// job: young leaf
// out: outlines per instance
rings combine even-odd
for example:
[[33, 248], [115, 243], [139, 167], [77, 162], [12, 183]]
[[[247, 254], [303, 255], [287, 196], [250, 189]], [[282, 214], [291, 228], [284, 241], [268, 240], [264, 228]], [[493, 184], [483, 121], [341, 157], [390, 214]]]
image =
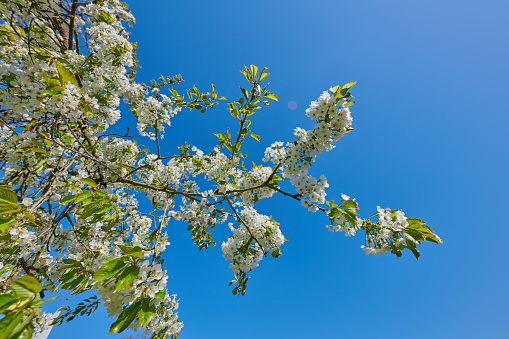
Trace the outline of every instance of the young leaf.
[[274, 93], [268, 92], [267, 91], [263, 97], [277, 101], [278, 101], [278, 100], [277, 96]]
[[342, 203], [342, 207], [346, 207], [351, 208], [358, 209], [358, 203], [353, 200], [347, 200]]
[[264, 67], [260, 76], [260, 81], [262, 81], [269, 75], [271, 74], [266, 72], [267, 68], [268, 69], [266, 66], [265, 69]]
[[254, 133], [250, 133], [250, 136], [254, 138], [255, 140], [260, 141], [261, 137], [258, 135]]
[[240, 87], [241, 90], [246, 100], [249, 100], [249, 92], [244, 88]]
[[59, 74], [60, 81], [62, 86], [65, 86], [66, 82], [70, 82], [77, 87], [79, 87], [79, 85], [75, 77], [70, 70], [61, 64], [57, 62], [55, 62], [55, 67], [56, 67]]
[[258, 67], [252, 64], [250, 66], [251, 73], [254, 79], [255, 77], [256, 79], [256, 77], [258, 73]]

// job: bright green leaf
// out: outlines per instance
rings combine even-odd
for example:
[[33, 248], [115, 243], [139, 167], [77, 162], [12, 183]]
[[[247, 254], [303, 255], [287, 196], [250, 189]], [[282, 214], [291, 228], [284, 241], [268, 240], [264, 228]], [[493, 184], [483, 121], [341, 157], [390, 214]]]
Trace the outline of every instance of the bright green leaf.
[[38, 280], [34, 277], [30, 275], [26, 275], [24, 276], [19, 278], [13, 281], [13, 284], [18, 284], [34, 293], [38, 293], [42, 291], [42, 287], [40, 285]]
[[55, 65], [59, 74], [60, 81], [62, 86], [66, 86], [64, 85], [68, 82], [70, 82], [77, 87], [79, 87], [79, 85], [75, 77], [69, 69], [61, 64], [55, 61]]
[[254, 133], [250, 133], [250, 136], [254, 138], [255, 140], [260, 141], [261, 137], [258, 135]]
[[14, 331], [16, 327], [20, 324], [23, 318], [23, 313], [20, 311], [14, 314], [5, 315], [0, 321], [0, 339], [6, 339], [10, 337], [12, 332]]
[[0, 200], [3, 201], [12, 203], [16, 204], [17, 202], [17, 198], [16, 194], [5, 186], [0, 186]]
[[92, 187], [97, 188], [97, 184], [93, 179], [89, 178], [85, 178], [81, 179], [82, 182], [86, 184], [87, 184]]
[[142, 306], [138, 312], [138, 317], [140, 325], [141, 326], [143, 326], [150, 321], [151, 318], [155, 315], [156, 311], [155, 306], [150, 304], [150, 302], [147, 298], [143, 303]]
[[62, 204], [65, 204], [73, 201], [77, 199], [75, 198], [78, 196], [73, 195], [69, 195], [60, 200], [61, 205]]
[[131, 285], [132, 283], [137, 277], [139, 273], [139, 269], [138, 267], [133, 265], [128, 267], [120, 274], [117, 285], [114, 291], [114, 293]]
[[134, 303], [123, 311], [118, 317], [116, 321], [112, 324], [109, 330], [108, 334], [115, 333], [119, 333], [125, 330], [135, 319], [141, 307], [141, 301]]
[[264, 96], [263, 97], [277, 101], [278, 101], [278, 99], [276, 95], [274, 93], [266, 92]]
[[341, 206], [344, 207], [358, 209], [358, 203], [353, 200], [347, 200], [343, 202]]
[[92, 283], [93, 284], [109, 279], [113, 277], [121, 271], [126, 265], [125, 261], [127, 257], [121, 256], [123, 257], [118, 257], [108, 258], [104, 261], [104, 265], [96, 271], [93, 278]]

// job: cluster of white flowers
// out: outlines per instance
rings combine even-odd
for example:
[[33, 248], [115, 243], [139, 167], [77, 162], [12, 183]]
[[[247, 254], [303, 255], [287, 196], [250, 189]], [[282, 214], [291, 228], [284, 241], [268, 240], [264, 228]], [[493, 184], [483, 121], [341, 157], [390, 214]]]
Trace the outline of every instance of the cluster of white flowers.
[[229, 226], [233, 234], [228, 240], [222, 244], [223, 256], [226, 260], [231, 260], [229, 267], [236, 273], [243, 272], [247, 272], [257, 267], [264, 254], [278, 249], [284, 242], [284, 237], [281, 232], [277, 223], [271, 218], [265, 215], [259, 214], [253, 207], [247, 206], [240, 213], [240, 220], [235, 223], [230, 223]]
[[34, 322], [34, 337], [36, 338], [44, 331], [50, 327], [52, 322], [54, 318], [54, 314], [45, 312], [42, 312], [41, 314], [37, 316], [36, 320]]
[[216, 212], [215, 208], [209, 201], [205, 196], [200, 200], [190, 200], [186, 198], [182, 198], [182, 204], [179, 211], [175, 214], [175, 219], [178, 220], [184, 221], [193, 227], [197, 227], [207, 229], [209, 225], [214, 225], [222, 223], [226, 220], [225, 215], [214, 213]]
[[349, 222], [345, 220], [345, 215], [341, 213], [337, 213], [339, 214], [333, 219], [333, 223], [331, 225], [327, 225], [327, 229], [331, 232], [345, 232], [345, 237], [350, 237], [355, 236], [360, 225], [362, 225], [362, 220], [358, 217], [356, 218], [357, 222], [357, 224], [352, 227]]
[[137, 160], [137, 156], [139, 151], [136, 145], [133, 141], [119, 138], [110, 138], [112, 139], [107, 139], [101, 142], [100, 147], [102, 154], [98, 154], [98, 156], [108, 162], [111, 168], [117, 168], [116, 164], [122, 165], [121, 168], [121, 175], [127, 174], [127, 170], [125, 165], [129, 166], [133, 166]]
[[377, 256], [381, 254], [384, 254], [391, 250], [391, 247], [400, 248], [406, 241], [404, 237], [398, 237], [393, 242], [391, 238], [395, 232], [401, 232], [405, 230], [408, 225], [407, 219], [401, 210], [394, 211], [394, 219], [390, 209], [383, 209], [378, 206], [377, 209], [379, 220], [378, 218], [377, 228], [367, 236], [367, 245], [362, 247], [367, 255], [373, 255]]
[[[272, 174], [272, 168], [270, 167], [255, 166], [249, 171], [244, 174], [237, 182], [237, 186], [243, 189], [246, 189], [255, 187], [260, 186], [268, 180]], [[243, 201], [244, 205], [251, 205], [259, 200], [273, 196], [275, 191], [273, 189], [266, 187], [259, 187], [261, 188], [247, 190], [242, 192], [241, 197]]]
[[361, 219], [357, 217], [357, 224], [352, 227], [348, 221], [346, 221], [345, 215], [340, 213], [333, 219], [333, 223], [331, 225], [327, 225], [328, 230], [332, 232], [344, 232], [346, 237], [355, 236], [357, 231], [357, 225], [359, 225], [362, 223]]
[[348, 102], [343, 99], [338, 101], [335, 96], [326, 91], [317, 100], [312, 102], [306, 113], [316, 124], [313, 130], [307, 131], [301, 128], [296, 128], [294, 134], [297, 140], [293, 143], [288, 143], [284, 148], [282, 142], [276, 142], [266, 149], [264, 161], [271, 161], [275, 164], [280, 164], [283, 177], [289, 178], [291, 183], [295, 186], [302, 199], [303, 206], [308, 207], [310, 211], [318, 211], [318, 205], [325, 203], [325, 188], [328, 187], [326, 177], [322, 175], [319, 180], [308, 174], [308, 170], [317, 155], [334, 147], [333, 143], [339, 140], [347, 131], [352, 122]]
[[138, 107], [134, 111], [138, 120], [138, 128], [140, 135], [149, 137], [154, 141], [156, 138], [156, 128], [160, 138], [163, 138], [165, 129], [165, 125], [171, 126], [170, 119], [181, 110], [181, 107], [173, 108], [171, 106], [171, 99], [167, 96], [163, 94], [159, 94], [159, 91], [155, 91], [157, 97], [151, 96], [139, 103]]

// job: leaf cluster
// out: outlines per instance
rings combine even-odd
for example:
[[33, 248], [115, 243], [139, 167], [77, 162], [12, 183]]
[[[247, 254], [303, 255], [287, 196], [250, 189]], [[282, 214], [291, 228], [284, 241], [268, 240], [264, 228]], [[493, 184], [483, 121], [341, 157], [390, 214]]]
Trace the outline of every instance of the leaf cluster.
[[[8, 284], [2, 286], [3, 292], [0, 292], [0, 313], [3, 317], [0, 321], [0, 339], [30, 339], [34, 331], [34, 326], [31, 321], [37, 315], [41, 314], [41, 305], [46, 302], [50, 301], [54, 298], [42, 302], [39, 295], [43, 290], [36, 278], [30, 275], [26, 275], [13, 280]], [[4, 267], [0, 272], [1, 275], [7, 267]]]

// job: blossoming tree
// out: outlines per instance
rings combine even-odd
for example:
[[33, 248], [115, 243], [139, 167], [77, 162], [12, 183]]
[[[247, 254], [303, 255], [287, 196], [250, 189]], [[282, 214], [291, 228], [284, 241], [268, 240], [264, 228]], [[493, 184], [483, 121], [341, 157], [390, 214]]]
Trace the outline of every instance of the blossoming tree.
[[[121, 332], [128, 328], [141, 329], [154, 338], [177, 337], [183, 325], [177, 318], [177, 297], [166, 290], [167, 275], [162, 266], [163, 253], [168, 243], [165, 227], [172, 219], [184, 221], [198, 250], [215, 244], [212, 234], [216, 225], [228, 226], [232, 234], [220, 245], [235, 277], [231, 282], [234, 294], [245, 294], [249, 271], [257, 267], [264, 256], [279, 257], [285, 238], [278, 223], [273, 218], [257, 212], [256, 205], [259, 200], [281, 195], [297, 200], [311, 212], [325, 213], [330, 220], [329, 230], [343, 232], [350, 237], [361, 231], [365, 234], [363, 248], [366, 253], [376, 255], [390, 252], [398, 256], [406, 248], [419, 257], [416, 245], [425, 241], [442, 242], [422, 220], [406, 217], [402, 211], [379, 207], [367, 220], [358, 216], [358, 202], [345, 195], [326, 201], [327, 180], [323, 175], [316, 179], [308, 170], [319, 154], [332, 149], [336, 142], [352, 130], [350, 83], [324, 91], [305, 112], [315, 124], [313, 130], [295, 129], [295, 139], [288, 142], [274, 142], [256, 164], [244, 164], [243, 143], [251, 138], [259, 141], [260, 137], [251, 131], [250, 115], [278, 98], [263, 84], [269, 73], [252, 65], [241, 71], [249, 84], [236, 102], [220, 97], [213, 85], [211, 91], [201, 92], [195, 87], [182, 91], [181, 76], [162, 77], [148, 85], [136, 82], [136, 44], [131, 43], [125, 26], [135, 22], [125, 3], [115, 0], [10, 0], [0, 2], [0, 169], [0, 313], [0, 338], [28, 338], [48, 324], [48, 317], [41, 309], [45, 291], [69, 290], [73, 294], [94, 289], [96, 295], [83, 301], [75, 308], [65, 308], [54, 322], [59, 323], [92, 312], [102, 303], [114, 320], [109, 333]], [[228, 113], [239, 122], [237, 130], [217, 132], [217, 144], [205, 151], [184, 143], [174, 154], [162, 154], [159, 144], [172, 117], [184, 108], [204, 112], [222, 100], [226, 100]], [[138, 137], [107, 132], [120, 118], [120, 100], [128, 104], [137, 122]], [[139, 209], [139, 199], [149, 199], [150, 210]], [[286, 191], [279, 186], [282, 181], [290, 182], [296, 190]], [[154, 149], [142, 146], [145, 137], [155, 141]]]

